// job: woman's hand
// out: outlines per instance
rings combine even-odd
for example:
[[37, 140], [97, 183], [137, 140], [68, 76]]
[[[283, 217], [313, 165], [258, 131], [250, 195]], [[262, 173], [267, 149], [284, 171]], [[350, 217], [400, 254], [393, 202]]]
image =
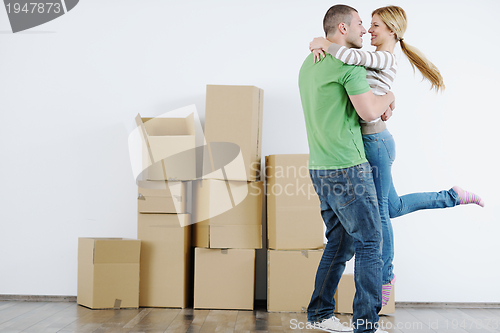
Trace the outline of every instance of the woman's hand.
[[321, 49], [325, 52], [327, 52], [328, 48], [332, 43], [323, 37], [316, 37], [318, 38], [314, 38], [312, 42], [311, 41], [309, 47], [310, 51], [313, 51], [315, 49]]
[[314, 38], [312, 42], [310, 42], [309, 49], [313, 52], [314, 58], [314, 63], [315, 63], [321, 60], [321, 56], [324, 58], [328, 48], [331, 43], [326, 39], [322, 37], [316, 37], [318, 38]]
[[321, 59], [321, 55], [324, 59], [325, 55], [322, 49], [315, 49], [313, 50], [312, 50], [314, 57], [314, 63], [319, 62]]
[[392, 115], [393, 114], [391, 106], [389, 106], [385, 112], [381, 115], [381, 118], [383, 121], [387, 121]]

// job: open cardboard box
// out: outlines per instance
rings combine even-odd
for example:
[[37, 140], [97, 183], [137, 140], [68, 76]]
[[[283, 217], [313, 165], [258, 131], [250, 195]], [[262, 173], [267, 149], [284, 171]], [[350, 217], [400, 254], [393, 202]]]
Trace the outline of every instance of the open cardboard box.
[[143, 169], [147, 170], [145, 179], [150, 180], [167, 180], [174, 181], [191, 180], [196, 178], [196, 149], [194, 119], [194, 114], [191, 114], [185, 118], [142, 118], [138, 114], [136, 118], [136, 122], [139, 128], [142, 139], [143, 163]]

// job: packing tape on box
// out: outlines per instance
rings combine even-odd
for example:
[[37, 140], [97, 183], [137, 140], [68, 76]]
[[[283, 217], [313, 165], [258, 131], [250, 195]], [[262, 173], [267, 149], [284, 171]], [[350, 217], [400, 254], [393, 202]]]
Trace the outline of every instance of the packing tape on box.
[[307, 258], [308, 258], [308, 251], [307, 250], [303, 250], [302, 249], [301, 254]]
[[120, 309], [121, 307], [121, 302], [123, 302], [119, 299], [115, 299], [114, 306], [113, 308], [116, 309]]

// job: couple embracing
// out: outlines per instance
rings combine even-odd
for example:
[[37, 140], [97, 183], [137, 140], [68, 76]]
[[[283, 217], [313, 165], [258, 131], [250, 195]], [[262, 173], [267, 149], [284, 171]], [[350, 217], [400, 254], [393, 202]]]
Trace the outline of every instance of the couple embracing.
[[[299, 75], [299, 87], [309, 143], [309, 166], [311, 179], [320, 200], [322, 217], [326, 226], [327, 243], [317, 271], [314, 290], [308, 309], [308, 320], [315, 328], [330, 332], [386, 332], [378, 327], [378, 311], [388, 302], [395, 280], [393, 269], [394, 245], [391, 219], [419, 210], [451, 207], [472, 203], [485, 206], [481, 198], [456, 186], [439, 192], [414, 193], [399, 197], [392, 182], [391, 167], [395, 157], [395, 142], [385, 123], [391, 116], [395, 106], [395, 95], [390, 91], [398, 67], [393, 51], [398, 43], [413, 67], [418, 69], [436, 91], [444, 90], [443, 79], [438, 69], [418, 50], [404, 41], [407, 22], [406, 13], [399, 6], [388, 6], [373, 10], [370, 30], [371, 45], [377, 48], [372, 52], [359, 50], [362, 46], [362, 37], [366, 32], [358, 13], [354, 8], [344, 5], [335, 5], [328, 10], [323, 21], [326, 38], [315, 38], [310, 44], [311, 53], [302, 65]], [[353, 305], [353, 327], [347, 327], [334, 316], [334, 294], [347, 262], [355, 255], [355, 293]]]

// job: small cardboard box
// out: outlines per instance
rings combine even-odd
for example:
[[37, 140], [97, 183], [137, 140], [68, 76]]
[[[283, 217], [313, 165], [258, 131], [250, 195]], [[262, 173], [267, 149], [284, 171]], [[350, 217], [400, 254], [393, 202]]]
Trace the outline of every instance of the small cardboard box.
[[167, 180], [174, 181], [191, 180], [196, 178], [196, 152], [194, 120], [194, 113], [185, 118], [141, 118], [140, 114], [136, 118], [136, 122], [140, 129], [143, 145], [143, 169], [147, 169], [146, 175], [147, 180]]
[[194, 308], [199, 309], [226, 309], [253, 310], [254, 302], [255, 268], [255, 250], [251, 249], [215, 249], [195, 248], [194, 298]]
[[[352, 308], [355, 293], [356, 291], [354, 278], [354, 274], [343, 274], [340, 281], [336, 292], [334, 296], [335, 302], [335, 313], [339, 313], [352, 314], [353, 312], [353, 306]], [[395, 312], [395, 285], [393, 288], [388, 304], [381, 309], [379, 315], [391, 314]]]
[[209, 248], [250, 248], [255, 249], [262, 248], [262, 216], [263, 182], [228, 181], [214, 180], [200, 180], [193, 183], [193, 200], [194, 246]]
[[78, 238], [78, 276], [77, 303], [92, 309], [123, 308], [139, 308], [139, 273], [141, 241], [137, 240], [118, 238]]
[[267, 298], [267, 309], [271, 312], [300, 312], [306, 310], [309, 304], [314, 288], [316, 272], [324, 250], [268, 250], [268, 275]]
[[[191, 235], [190, 214], [138, 214], [138, 237], [142, 242], [141, 258], [140, 293], [139, 303], [141, 307], [161, 307], [184, 308], [188, 306], [191, 289], [190, 284], [190, 256], [191, 251], [190, 244]], [[180, 226], [179, 220], [183, 220], [184, 227]]]
[[268, 248], [288, 250], [297, 249], [318, 249], [323, 247], [324, 235], [323, 229], [324, 223], [321, 215], [320, 202], [310, 178], [308, 166], [309, 154], [291, 154], [287, 155], [274, 155], [266, 156], [266, 184], [268, 240]]
[[203, 164], [203, 179], [235, 180], [244, 181], [256, 181], [260, 179], [261, 148], [262, 132], [263, 90], [253, 86], [207, 85], [206, 94], [205, 127], [205, 136], [208, 149], [204, 149]]
[[186, 194], [187, 190], [187, 182], [150, 181], [138, 181], [138, 213], [172, 213], [183, 214], [187, 212], [187, 198]]

